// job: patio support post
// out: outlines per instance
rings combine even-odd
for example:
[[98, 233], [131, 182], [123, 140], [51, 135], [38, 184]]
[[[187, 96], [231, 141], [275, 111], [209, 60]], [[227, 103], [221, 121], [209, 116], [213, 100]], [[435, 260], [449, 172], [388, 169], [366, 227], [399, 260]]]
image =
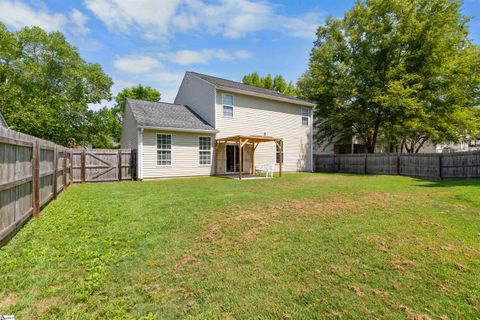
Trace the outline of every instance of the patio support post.
[[243, 168], [242, 163], [243, 162], [242, 159], [243, 159], [242, 154], [242, 150], [243, 146], [242, 144], [242, 140], [243, 139], [239, 138], [239, 143], [238, 141], [239, 149], [239, 180], [243, 179], [242, 178], [242, 172]]
[[255, 172], [254, 171], [255, 169], [254, 164], [254, 160], [255, 146], [254, 148], [255, 143], [252, 143], [251, 146], [251, 173], [253, 176]]
[[279, 175], [280, 177], [282, 176], [282, 172], [283, 156], [283, 140], [280, 140], [279, 145], [280, 152], [279, 171]]
[[214, 156], [214, 175], [217, 175], [218, 173], [218, 150], [219, 142], [217, 141], [215, 141]]

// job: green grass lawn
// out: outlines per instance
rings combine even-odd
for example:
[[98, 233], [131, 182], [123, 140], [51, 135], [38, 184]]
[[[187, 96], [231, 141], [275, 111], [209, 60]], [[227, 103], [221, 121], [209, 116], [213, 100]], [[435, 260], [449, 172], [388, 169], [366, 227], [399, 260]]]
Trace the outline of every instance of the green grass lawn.
[[425, 181], [406, 177], [317, 174], [287, 174], [281, 179], [238, 181], [215, 177], [158, 181], [75, 185], [63, 193], [42, 212], [40, 219], [32, 219], [0, 252], [0, 314], [15, 314], [18, 319], [110, 319], [125, 318], [162, 319], [185, 318], [218, 319], [232, 318], [245, 319], [383, 318], [400, 319], [467, 319], [480, 317], [480, 180]]

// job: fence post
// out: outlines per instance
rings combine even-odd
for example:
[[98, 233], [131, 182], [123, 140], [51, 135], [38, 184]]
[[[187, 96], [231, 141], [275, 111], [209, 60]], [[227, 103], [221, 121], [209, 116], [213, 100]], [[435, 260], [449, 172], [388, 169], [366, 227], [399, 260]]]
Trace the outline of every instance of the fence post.
[[40, 179], [39, 175], [40, 165], [40, 158], [39, 160], [40, 152], [40, 148], [38, 140], [36, 140], [33, 145], [32, 152], [32, 181], [33, 203], [33, 216], [38, 217], [40, 209]]
[[442, 160], [443, 160], [443, 156], [441, 152], [439, 155], [439, 178], [442, 179], [443, 179], [442, 169], [443, 165]]
[[397, 175], [400, 175], [400, 153], [397, 153]]
[[136, 179], [137, 177], [137, 151], [136, 149], [132, 149], [131, 152], [130, 163], [131, 167], [130, 172], [131, 170], [131, 179], [132, 181]]
[[63, 186], [63, 192], [66, 189], [67, 185], [67, 153], [66, 148], [63, 152], [63, 182], [62, 180]]
[[69, 150], [69, 176], [68, 183], [69, 185], [73, 183], [73, 158], [74, 154], [72, 150]]
[[367, 174], [368, 173], [367, 162], [368, 153], [365, 153], [364, 166], [364, 174]]
[[122, 156], [121, 149], [119, 149], [118, 152], [118, 181], [122, 181]]
[[53, 199], [56, 199], [57, 195], [57, 178], [58, 160], [57, 156], [58, 157], [57, 149], [58, 148], [54, 147], [53, 154], [53, 164], [52, 183], [52, 195]]
[[81, 158], [81, 182], [82, 184], [85, 183], [85, 175], [86, 171], [85, 166], [86, 156], [85, 151], [86, 150], [82, 149]]

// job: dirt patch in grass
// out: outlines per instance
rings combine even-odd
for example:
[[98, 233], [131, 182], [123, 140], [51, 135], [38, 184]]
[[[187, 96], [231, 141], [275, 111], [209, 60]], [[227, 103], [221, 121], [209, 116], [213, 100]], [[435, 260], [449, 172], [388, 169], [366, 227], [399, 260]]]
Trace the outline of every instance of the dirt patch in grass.
[[18, 296], [14, 294], [8, 294], [8, 295], [0, 299], [0, 314], [9, 307], [16, 304], [18, 300]]
[[206, 230], [202, 233], [201, 238], [204, 241], [214, 241], [218, 240], [222, 238], [223, 234], [221, 230], [219, 225], [215, 224], [212, 224], [209, 229]]
[[62, 303], [63, 303], [61, 298], [57, 297], [52, 297], [37, 301], [34, 306], [38, 313], [41, 314], [45, 313], [52, 308], [58, 306]]
[[354, 291], [357, 296], [362, 297], [365, 295], [363, 291], [357, 286], [353, 285], [352, 284], [349, 288]]
[[264, 205], [259, 204], [247, 209], [234, 205], [224, 212], [211, 212], [205, 216], [211, 223], [208, 224], [198, 239], [202, 243], [228, 241], [228, 235], [241, 233], [241, 239], [246, 242], [253, 241], [261, 235], [263, 231], [273, 225], [285, 223], [289, 221], [300, 219], [308, 220], [315, 216], [325, 215], [361, 214], [375, 210], [381, 209], [392, 214], [397, 213], [392, 209], [404, 204], [405, 198], [397, 194], [377, 192], [353, 195], [339, 194], [329, 195], [317, 198], [293, 199], [281, 199], [275, 202]]
[[416, 265], [415, 264], [413, 261], [408, 260], [398, 261], [398, 260], [393, 262], [395, 270], [403, 271], [409, 269], [414, 269]]
[[399, 307], [404, 311], [405, 315], [408, 320], [431, 320], [431, 319], [428, 315], [422, 314], [417, 313], [413, 311], [409, 308], [403, 305]]
[[187, 256], [185, 257], [175, 265], [175, 269], [180, 270], [182, 270], [191, 267], [192, 264], [197, 262], [198, 260], [196, 257], [192, 256]]

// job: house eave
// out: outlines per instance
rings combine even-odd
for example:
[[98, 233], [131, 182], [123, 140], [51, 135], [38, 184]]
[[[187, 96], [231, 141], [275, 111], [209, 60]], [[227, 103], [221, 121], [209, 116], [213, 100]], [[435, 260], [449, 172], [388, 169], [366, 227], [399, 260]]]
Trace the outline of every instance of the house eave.
[[299, 105], [312, 108], [316, 105], [307, 101], [297, 100], [293, 100], [286, 98], [278, 97], [270, 95], [244, 90], [236, 89], [231, 88], [222, 86], [216, 86], [216, 89], [228, 92], [237, 93], [257, 97], [259, 97], [272, 100], [280, 101], [292, 104]]
[[139, 129], [144, 129], [157, 130], [166, 131], [179, 132], [196, 133], [215, 134], [219, 132], [218, 130], [214, 130], [194, 129], [182, 128], [166, 127], [146, 126], [138, 126]]

